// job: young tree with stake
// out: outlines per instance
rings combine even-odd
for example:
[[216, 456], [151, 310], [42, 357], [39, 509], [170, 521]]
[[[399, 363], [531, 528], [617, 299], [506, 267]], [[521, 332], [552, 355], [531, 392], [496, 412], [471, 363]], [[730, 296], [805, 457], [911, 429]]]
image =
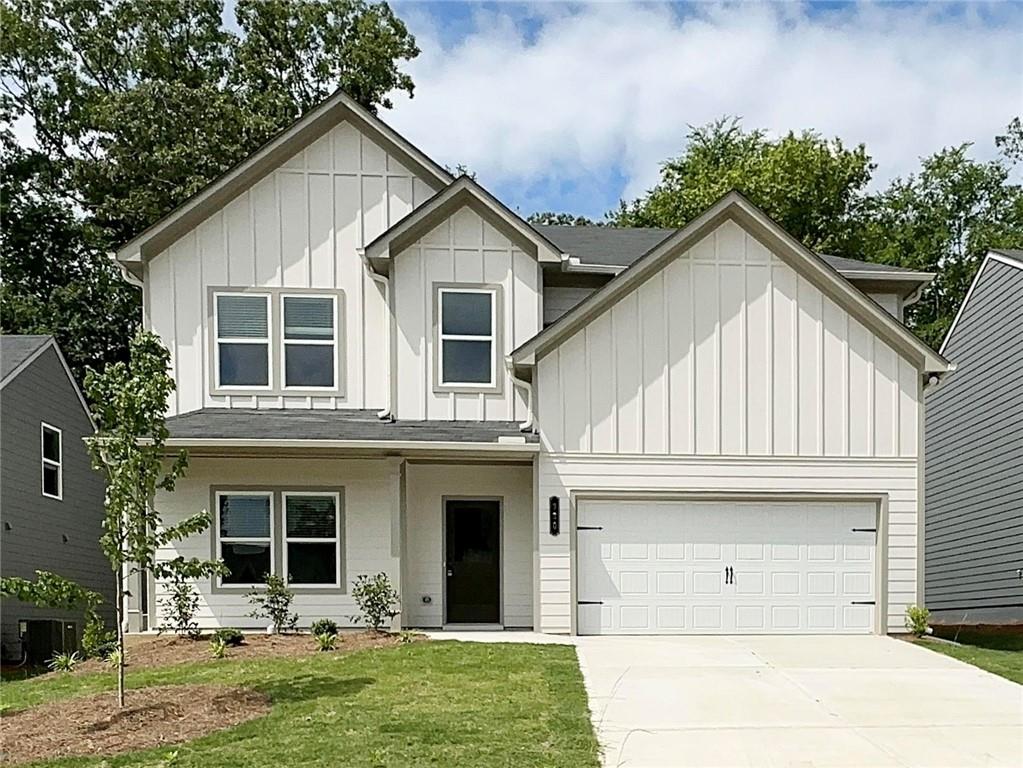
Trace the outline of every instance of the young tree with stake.
[[179, 558], [158, 562], [156, 555], [162, 546], [205, 531], [212, 520], [205, 509], [173, 525], [165, 525], [155, 505], [156, 491], [171, 492], [188, 465], [185, 450], [174, 454], [165, 447], [169, 433], [165, 424], [166, 401], [176, 386], [168, 373], [169, 353], [153, 333], [141, 331], [131, 340], [129, 361], [111, 364], [101, 373], [90, 370], [86, 377], [86, 388], [99, 431], [86, 441], [95, 468], [104, 473], [107, 483], [101, 547], [111, 563], [116, 585], [118, 703], [124, 707], [124, 672], [126, 657], [124, 639], [125, 584], [134, 574], [150, 572], [160, 579], [168, 579], [177, 574], [194, 580], [224, 571], [220, 561]]

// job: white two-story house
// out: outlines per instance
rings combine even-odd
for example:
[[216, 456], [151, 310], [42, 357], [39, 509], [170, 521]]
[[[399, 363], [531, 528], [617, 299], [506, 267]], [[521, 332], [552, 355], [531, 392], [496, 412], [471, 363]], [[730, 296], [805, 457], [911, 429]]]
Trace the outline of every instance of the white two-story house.
[[[222, 558], [231, 574], [200, 584], [202, 626], [257, 627], [245, 595], [272, 572], [288, 580], [303, 625], [323, 616], [346, 622], [355, 611], [349, 588], [356, 575], [386, 571], [401, 594], [400, 626], [533, 628], [548, 633], [878, 633], [901, 629], [905, 607], [921, 601], [922, 390], [951, 366], [901, 324], [902, 308], [916, 298], [931, 275], [810, 253], [744, 197], [731, 193], [681, 231], [532, 226], [469, 178], [454, 178], [382, 121], [339, 92], [116, 253], [128, 278], [142, 285], [144, 322], [170, 348], [177, 389], [167, 415], [172, 444], [191, 453], [189, 475], [156, 503], [168, 521], [209, 508], [214, 526], [165, 554]], [[137, 626], [157, 626], [161, 583], [139, 585]]]

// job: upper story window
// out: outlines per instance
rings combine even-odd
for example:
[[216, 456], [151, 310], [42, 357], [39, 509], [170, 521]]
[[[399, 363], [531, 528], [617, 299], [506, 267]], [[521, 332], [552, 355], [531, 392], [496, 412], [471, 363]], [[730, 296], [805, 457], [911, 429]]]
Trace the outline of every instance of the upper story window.
[[299, 394], [343, 395], [342, 335], [343, 295], [341, 291], [314, 291], [306, 289], [271, 288], [254, 291], [224, 288], [211, 290], [210, 383], [214, 394], [246, 393], [272, 395]]
[[334, 389], [336, 385], [337, 365], [336, 296], [282, 295], [283, 332], [283, 380], [285, 388], [320, 389]]
[[41, 457], [42, 495], [47, 497], [62, 500], [62, 430], [45, 423], [41, 423]]
[[214, 330], [216, 342], [216, 386], [223, 389], [230, 388], [247, 389], [270, 388], [271, 339], [270, 332], [270, 295], [230, 293], [216, 293], [215, 297]]
[[496, 387], [498, 383], [496, 358], [497, 348], [497, 290], [492, 288], [440, 288], [438, 296], [439, 326], [438, 352], [439, 386], [444, 387], [480, 391]]

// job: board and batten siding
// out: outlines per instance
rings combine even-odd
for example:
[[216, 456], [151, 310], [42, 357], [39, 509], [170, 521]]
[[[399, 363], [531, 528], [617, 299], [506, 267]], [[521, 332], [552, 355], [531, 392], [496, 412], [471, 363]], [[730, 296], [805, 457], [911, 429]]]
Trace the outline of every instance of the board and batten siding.
[[[854, 494], [887, 499], [889, 532], [887, 544], [887, 629], [901, 629], [904, 608], [917, 600], [918, 465], [920, 378], [915, 366], [737, 224], [728, 221], [537, 361], [537, 393], [542, 451], [539, 464], [539, 499], [588, 491], [641, 491]], [[544, 631], [568, 632], [571, 624], [571, 536], [551, 537], [542, 523], [540, 533], [541, 626]]]
[[547, 451], [602, 454], [759, 455], [916, 457], [918, 450], [918, 376], [915, 366], [737, 225], [728, 221], [538, 361], [538, 398], [541, 441]]
[[927, 607], [953, 621], [1023, 621], [1023, 581], [1016, 571], [1023, 566], [1023, 386], [1023, 269], [992, 259], [985, 264], [943, 352], [958, 367], [926, 396], [925, 571], [925, 596]]
[[[158, 492], [154, 503], [169, 526], [205, 509], [216, 515], [211, 507], [211, 486], [221, 490], [273, 487], [278, 490], [325, 489], [343, 488], [342, 569], [343, 594], [335, 589], [297, 588], [292, 609], [298, 614], [300, 628], [319, 618], [332, 618], [344, 627], [354, 625], [350, 617], [359, 613], [350, 593], [350, 585], [357, 575], [385, 572], [400, 591], [400, 461], [396, 459], [356, 460], [308, 458], [195, 458], [191, 459], [187, 476], [178, 481], [174, 493]], [[250, 617], [252, 606], [246, 596], [250, 588], [214, 588], [209, 578], [195, 582], [200, 601], [197, 620], [201, 629], [236, 627], [244, 629], [265, 628], [268, 621]], [[163, 562], [177, 557], [209, 559], [213, 551], [214, 529], [165, 545], [157, 554]], [[163, 619], [161, 602], [167, 594], [166, 584], [157, 581], [154, 589], [155, 625], [160, 626]], [[276, 547], [283, 546], [278, 525]]]
[[[369, 277], [357, 251], [433, 195], [435, 190], [348, 122], [343, 121], [153, 258], [148, 264], [143, 320], [168, 346], [177, 389], [170, 401], [170, 415], [208, 407], [383, 408], [387, 377], [386, 302], [381, 288]], [[207, 287], [213, 286], [342, 289], [346, 316], [340, 319], [346, 354], [343, 397], [252, 395], [211, 396], [209, 378]]]
[[[524, 394], [514, 386], [504, 364], [504, 356], [539, 332], [541, 299], [539, 266], [534, 258], [523, 251], [469, 207], [463, 207], [395, 257], [392, 276], [396, 338], [397, 417], [403, 419], [460, 420], [503, 420], [524, 419], [526, 415]], [[500, 348], [497, 353], [497, 372], [500, 389], [498, 393], [434, 392], [437, 335], [434, 315], [437, 284], [463, 284], [467, 286], [496, 285], [500, 290]]]

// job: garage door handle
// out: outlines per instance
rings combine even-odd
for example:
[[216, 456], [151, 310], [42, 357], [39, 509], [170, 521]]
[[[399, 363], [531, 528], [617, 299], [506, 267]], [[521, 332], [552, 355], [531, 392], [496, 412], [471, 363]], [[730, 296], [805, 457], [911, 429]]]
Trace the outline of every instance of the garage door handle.
[[579, 605], [603, 605], [603, 601], [596, 601], [578, 600], [577, 603]]
[[853, 527], [855, 528], [851, 528], [852, 532], [869, 532], [876, 533], [878, 529], [874, 528], [859, 528]]

